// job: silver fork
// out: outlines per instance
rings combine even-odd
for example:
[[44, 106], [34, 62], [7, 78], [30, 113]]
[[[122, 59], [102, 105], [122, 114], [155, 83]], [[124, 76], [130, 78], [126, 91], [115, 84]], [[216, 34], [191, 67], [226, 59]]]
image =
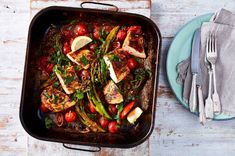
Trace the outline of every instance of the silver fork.
[[215, 65], [217, 58], [217, 53], [216, 40], [215, 35], [211, 34], [208, 39], [207, 44], [206, 57], [211, 66], [211, 67], [213, 78], [214, 91], [212, 96], [213, 106], [213, 111], [215, 115], [217, 115], [221, 113], [221, 108], [220, 99], [218, 95], [216, 84], [216, 80]]
[[211, 38], [209, 37], [207, 37], [206, 50], [205, 60], [205, 64], [208, 70], [209, 80], [208, 95], [205, 101], [205, 115], [207, 119], [212, 119], [214, 115], [213, 112], [214, 111], [213, 108], [213, 103], [211, 95], [212, 94], [211, 91], [212, 87], [211, 89], [212, 81], [211, 83], [212, 79], [212, 71], [211, 66], [207, 59], [208, 54], [211, 48]]

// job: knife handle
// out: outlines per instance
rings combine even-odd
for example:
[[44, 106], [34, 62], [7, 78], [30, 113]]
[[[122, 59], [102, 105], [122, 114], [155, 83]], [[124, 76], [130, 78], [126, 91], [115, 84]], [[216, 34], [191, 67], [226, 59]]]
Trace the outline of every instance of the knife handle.
[[204, 125], [206, 122], [205, 112], [204, 103], [202, 92], [201, 86], [197, 86], [198, 92], [198, 96], [199, 110], [199, 120], [202, 125]]
[[190, 94], [189, 104], [189, 108], [191, 112], [196, 112], [197, 103], [196, 88], [196, 80], [197, 74], [193, 74], [192, 82]]

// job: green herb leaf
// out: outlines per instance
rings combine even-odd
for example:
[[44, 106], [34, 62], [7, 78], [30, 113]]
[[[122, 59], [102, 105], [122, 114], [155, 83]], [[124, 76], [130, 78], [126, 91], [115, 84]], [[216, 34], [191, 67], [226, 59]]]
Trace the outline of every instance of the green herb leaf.
[[115, 56], [117, 55], [112, 54], [110, 57], [110, 60], [113, 61], [118, 61], [119, 62], [120, 61], [119, 57]]
[[84, 97], [84, 93], [82, 91], [78, 90], [76, 90], [75, 95], [75, 97], [79, 100], [83, 99]]
[[54, 88], [57, 88], [60, 84], [57, 80], [56, 82], [52, 84], [53, 89]]
[[74, 79], [74, 77], [73, 76], [69, 76], [64, 79], [64, 83], [67, 84], [71, 83]]
[[95, 119], [97, 115], [95, 114], [87, 113], [87, 116], [91, 119]]
[[52, 119], [48, 117], [46, 117], [45, 120], [45, 125], [47, 129], [50, 129], [52, 127], [53, 123]]
[[81, 62], [85, 65], [89, 64], [89, 63], [88, 59], [84, 56], [83, 55], [80, 59]]
[[47, 92], [43, 92], [43, 95], [46, 96], [47, 99], [51, 98], [50, 97]]

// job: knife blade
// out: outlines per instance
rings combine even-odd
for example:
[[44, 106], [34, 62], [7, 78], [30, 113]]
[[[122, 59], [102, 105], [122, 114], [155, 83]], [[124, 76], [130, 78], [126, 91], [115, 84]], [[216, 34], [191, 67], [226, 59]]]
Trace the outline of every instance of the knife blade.
[[[200, 40], [198, 45], [197, 45], [199, 49], [198, 50], [198, 56], [195, 57], [198, 57], [198, 63], [196, 71], [197, 72], [196, 81], [197, 90], [198, 98], [198, 103], [199, 107], [198, 105], [199, 111], [199, 120], [202, 125], [204, 125], [205, 124], [207, 120], [206, 119], [204, 104], [203, 95], [201, 87], [202, 83], [202, 76], [200, 64], [201, 47], [201, 43]], [[197, 34], [199, 39], [201, 38], [200, 28], [199, 30], [199, 34]], [[197, 60], [193, 60], [196, 61], [197, 61]]]
[[197, 76], [199, 68], [200, 62], [200, 29], [196, 29], [195, 33], [194, 33], [192, 45], [191, 60], [191, 69], [192, 75], [193, 75], [191, 88], [189, 102], [189, 108], [191, 112], [196, 112], [197, 106], [197, 94], [196, 89], [197, 91], [196, 82]]

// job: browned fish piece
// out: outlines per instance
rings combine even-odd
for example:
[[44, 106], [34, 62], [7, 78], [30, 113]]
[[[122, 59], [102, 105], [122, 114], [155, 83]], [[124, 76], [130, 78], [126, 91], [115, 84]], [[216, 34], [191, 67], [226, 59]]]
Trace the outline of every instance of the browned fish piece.
[[76, 89], [80, 89], [81, 88], [81, 84], [78, 82], [78, 78], [76, 74], [75, 70], [73, 66], [68, 66], [64, 67], [64, 69], [60, 69], [58, 66], [59, 69], [55, 72], [59, 80], [62, 87], [66, 93], [66, 94], [70, 94], [74, 93]]
[[105, 96], [105, 100], [110, 104], [118, 104], [122, 102], [123, 102], [123, 97], [119, 91], [119, 89], [116, 85], [111, 79], [104, 88], [104, 92], [103, 90]]
[[127, 65], [127, 59], [125, 55], [123, 54], [123, 50], [121, 49], [117, 49], [111, 53], [105, 55], [103, 58], [109, 70], [110, 74], [110, 76], [115, 83], [117, 83], [124, 79], [130, 72], [130, 70]]
[[95, 59], [95, 55], [94, 52], [91, 51], [87, 49], [83, 50], [80, 50], [73, 52], [68, 53], [67, 56], [71, 61], [77, 64], [82, 67], [82, 68], [87, 69], [90, 67], [90, 63]]
[[56, 89], [51, 86], [49, 86], [42, 91], [41, 96], [41, 101], [45, 106], [46, 107], [53, 112], [59, 112], [66, 109], [71, 107], [74, 106], [76, 102], [71, 100], [68, 95], [67, 95], [60, 91]]
[[132, 55], [133, 55], [140, 58], [146, 58], [146, 55], [144, 49], [144, 41], [143, 36], [141, 32], [141, 27], [139, 26], [134, 26], [130, 27], [127, 33], [127, 35], [123, 43], [122, 49], [126, 51]]

